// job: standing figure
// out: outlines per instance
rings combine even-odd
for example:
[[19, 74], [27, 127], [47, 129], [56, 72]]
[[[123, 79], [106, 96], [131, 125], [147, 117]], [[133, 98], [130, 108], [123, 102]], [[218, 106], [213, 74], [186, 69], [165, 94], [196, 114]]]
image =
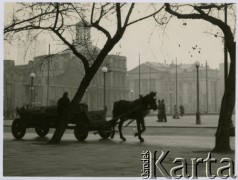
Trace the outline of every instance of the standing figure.
[[176, 104], [174, 106], [174, 112], [173, 119], [179, 119], [179, 117], [178, 108]]
[[157, 107], [158, 111], [157, 118], [158, 118], [157, 122], [162, 122], [162, 111], [161, 113], [162, 109], [161, 102], [162, 101], [158, 100], [158, 106]]
[[183, 117], [184, 113], [185, 113], [184, 108], [185, 107], [181, 104], [179, 107], [180, 111], [180, 116]]
[[64, 92], [63, 96], [58, 100], [57, 105], [57, 111], [59, 115], [60, 116], [62, 117], [67, 110], [70, 104], [70, 99], [68, 97], [68, 92]]
[[161, 104], [162, 112], [161, 110], [162, 114], [162, 121], [167, 122], [166, 111], [164, 100], [163, 98]]

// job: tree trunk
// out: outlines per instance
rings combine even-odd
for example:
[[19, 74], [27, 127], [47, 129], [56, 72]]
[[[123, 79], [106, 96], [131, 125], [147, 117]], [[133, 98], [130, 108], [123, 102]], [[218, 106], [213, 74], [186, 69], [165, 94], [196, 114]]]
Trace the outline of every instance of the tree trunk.
[[85, 91], [87, 88], [93, 77], [92, 75], [90, 76], [85, 76], [82, 81], [78, 90], [75, 96], [71, 102], [70, 106], [67, 112], [66, 111], [63, 117], [62, 116], [59, 123], [50, 141], [48, 142], [51, 144], [56, 144], [60, 143], [60, 142], [65, 131], [68, 125], [68, 124], [73, 116], [75, 111], [75, 108], [78, 102], [80, 102], [83, 96]]
[[121, 38], [125, 31], [125, 29], [121, 29], [123, 30], [117, 32], [113, 38], [107, 41], [107, 42], [103, 48], [98, 55], [96, 59], [90, 68], [88, 72], [86, 72], [85, 76], [82, 80], [78, 89], [72, 101], [71, 102], [69, 109], [62, 118], [51, 139], [49, 142], [51, 144], [56, 144], [60, 143], [61, 140], [64, 133], [66, 129], [68, 124], [73, 116], [73, 115], [75, 111], [75, 107], [77, 107], [77, 105], [81, 100], [82, 99], [85, 92], [85, 91], [89, 85], [94, 76], [97, 72], [99, 68], [103, 62], [105, 58], [115, 45]]
[[229, 45], [231, 45], [228, 49], [230, 56], [231, 61], [229, 75], [227, 79], [227, 86], [225, 87], [225, 91], [222, 100], [220, 113], [217, 131], [216, 134], [215, 149], [214, 147], [213, 151], [218, 152], [226, 152], [231, 151], [230, 142], [230, 134], [233, 110], [234, 110], [235, 100], [235, 78], [236, 72], [235, 74], [236, 67], [235, 63], [236, 51], [235, 53], [236, 47], [235, 42], [233, 42]]

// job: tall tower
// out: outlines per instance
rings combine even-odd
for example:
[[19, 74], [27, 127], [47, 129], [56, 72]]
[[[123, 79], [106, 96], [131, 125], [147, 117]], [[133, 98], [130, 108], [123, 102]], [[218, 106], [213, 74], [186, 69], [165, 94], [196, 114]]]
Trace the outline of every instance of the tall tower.
[[85, 25], [81, 22], [80, 22], [76, 24], [76, 34], [75, 41], [76, 45], [82, 45], [82, 46], [91, 44], [91, 40], [90, 27], [85, 27]]

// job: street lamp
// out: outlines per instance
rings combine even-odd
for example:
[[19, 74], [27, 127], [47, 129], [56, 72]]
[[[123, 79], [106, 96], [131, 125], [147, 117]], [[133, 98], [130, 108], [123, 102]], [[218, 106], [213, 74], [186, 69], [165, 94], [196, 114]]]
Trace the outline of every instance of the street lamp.
[[130, 89], [131, 101], [133, 100], [133, 92], [135, 91], [131, 90]]
[[106, 73], [108, 72], [108, 68], [105, 66], [101, 68], [103, 69], [102, 70], [104, 78], [104, 108], [106, 105]]
[[31, 80], [30, 93], [30, 106], [32, 106], [33, 96], [33, 88], [34, 90], [33, 83], [34, 79], [36, 75], [34, 74], [36, 73], [31, 73], [30, 76]]
[[197, 105], [196, 120], [196, 124], [201, 124], [200, 114], [199, 109], [199, 73], [198, 69], [199, 71], [200, 62], [198, 61], [196, 61], [195, 64], [194, 64], [197, 70]]

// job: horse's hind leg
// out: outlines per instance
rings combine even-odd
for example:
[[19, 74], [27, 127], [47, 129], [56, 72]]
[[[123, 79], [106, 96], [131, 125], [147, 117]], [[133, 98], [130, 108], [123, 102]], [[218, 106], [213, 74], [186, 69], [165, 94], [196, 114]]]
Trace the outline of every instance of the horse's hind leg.
[[140, 142], [144, 142], [144, 140], [141, 136], [141, 132], [142, 133], [140, 125], [141, 125], [141, 120], [136, 119], [138, 120], [136, 120], [137, 124], [138, 136], [138, 140], [139, 138]]
[[142, 128], [141, 133], [142, 134], [146, 129], [144, 119], [141, 119], [141, 122], [140, 120]]
[[112, 128], [111, 139], [113, 139], [115, 135], [115, 131], [116, 123], [118, 120], [119, 119], [115, 119], [111, 124]]
[[119, 134], [120, 134], [120, 138], [124, 141], [126, 141], [126, 138], [123, 136], [122, 131], [122, 126], [124, 122], [121, 118], [118, 126]]

